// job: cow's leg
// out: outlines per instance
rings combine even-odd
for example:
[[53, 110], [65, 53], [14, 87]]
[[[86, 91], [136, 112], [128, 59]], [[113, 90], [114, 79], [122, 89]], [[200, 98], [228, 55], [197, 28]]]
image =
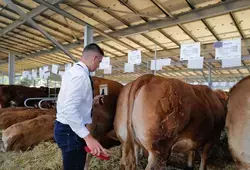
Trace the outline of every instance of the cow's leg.
[[92, 156], [90, 155], [92, 154], [87, 153], [86, 158], [84, 169], [84, 170], [88, 170], [89, 164]]
[[131, 144], [127, 142], [124, 142], [122, 145], [122, 152], [121, 167], [122, 170], [132, 170], [136, 169], [135, 160], [135, 151], [132, 150], [134, 145]]
[[195, 151], [189, 151], [188, 156], [188, 166], [184, 168], [186, 169], [183, 170], [193, 170], [194, 169], [193, 166], [193, 160], [195, 155]]
[[134, 151], [136, 163], [137, 166], [139, 164], [138, 157], [139, 152], [140, 148], [138, 144], [134, 144]]
[[208, 142], [210, 143], [205, 144], [201, 152], [201, 161], [199, 170], [206, 170], [206, 167], [207, 159], [209, 155], [211, 149], [214, 145], [214, 143], [212, 142]]
[[154, 153], [150, 151], [149, 150], [148, 163], [145, 170], [156, 170], [156, 166], [158, 162], [159, 158], [159, 156], [158, 156]]

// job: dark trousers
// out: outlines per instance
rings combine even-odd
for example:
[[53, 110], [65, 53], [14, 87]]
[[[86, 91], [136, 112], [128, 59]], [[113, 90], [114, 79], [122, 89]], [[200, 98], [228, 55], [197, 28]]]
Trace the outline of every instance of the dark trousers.
[[63, 164], [64, 170], [83, 170], [84, 168], [86, 157], [86, 151], [84, 150], [84, 146], [86, 146], [86, 145], [85, 141], [81, 138], [73, 131], [72, 130], [69, 125], [66, 125], [61, 123], [57, 121], [55, 121], [54, 128], [54, 138], [58, 146], [61, 150], [62, 152]]

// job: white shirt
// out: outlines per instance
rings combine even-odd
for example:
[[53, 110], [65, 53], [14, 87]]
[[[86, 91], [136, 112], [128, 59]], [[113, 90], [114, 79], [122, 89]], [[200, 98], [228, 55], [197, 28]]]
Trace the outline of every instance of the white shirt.
[[86, 65], [80, 61], [80, 62], [74, 64], [69, 70], [65, 72], [62, 78], [61, 86], [57, 101], [57, 111], [56, 120], [64, 124], [69, 125], [74, 132], [80, 137], [83, 138], [87, 136], [89, 132], [85, 125], [92, 123], [91, 113], [93, 98], [91, 83], [89, 76], [89, 71]]

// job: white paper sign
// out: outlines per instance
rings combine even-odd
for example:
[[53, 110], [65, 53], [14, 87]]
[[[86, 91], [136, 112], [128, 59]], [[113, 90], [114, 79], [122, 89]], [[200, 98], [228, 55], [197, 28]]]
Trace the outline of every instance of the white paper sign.
[[44, 75], [44, 71], [42, 67], [40, 67], [39, 70], [39, 75], [40, 79], [43, 79]]
[[104, 74], [112, 74], [112, 65], [108, 65], [110, 66], [105, 66], [104, 70]]
[[215, 47], [215, 59], [217, 60], [222, 59], [237, 58], [241, 58], [241, 39], [239, 38], [231, 40], [226, 40], [219, 42], [215, 42], [218, 43], [214, 45]]
[[204, 82], [201, 84], [208, 86], [210, 84], [208, 82]]
[[28, 78], [28, 71], [23, 71], [22, 74], [23, 79], [24, 78]]
[[222, 87], [226, 87], [227, 86], [227, 82], [220, 82], [220, 86]]
[[203, 68], [204, 58], [205, 57], [198, 57], [200, 58], [192, 59], [188, 60], [188, 68], [191, 69], [202, 69]]
[[27, 76], [28, 80], [32, 80], [32, 76], [29, 71]]
[[66, 65], [65, 63], [65, 71], [66, 71], [71, 68], [72, 64], [71, 63], [67, 63]]
[[222, 59], [222, 68], [227, 68], [241, 66], [241, 58], [233, 58], [229, 59]]
[[129, 63], [125, 63], [124, 66], [124, 72], [134, 72], [134, 64]]
[[44, 73], [48, 72], [49, 71], [49, 67], [48, 66], [44, 66], [43, 69]]
[[227, 84], [231, 87], [232, 87], [236, 84], [234, 82], [230, 82]]
[[128, 54], [128, 63], [133, 64], [140, 64], [141, 62], [141, 51], [139, 50], [135, 50], [133, 51], [129, 51]]
[[64, 71], [59, 71], [59, 73], [58, 74], [62, 77], [64, 73]]
[[44, 79], [46, 79], [47, 80], [50, 75], [50, 72], [46, 72], [44, 75]]
[[99, 88], [100, 94], [101, 95], [108, 95], [108, 88], [107, 84], [101, 84]]
[[213, 87], [219, 86], [219, 82], [214, 82], [212, 83]]
[[32, 77], [35, 81], [37, 78], [37, 70], [33, 69], [32, 70]]
[[171, 64], [171, 59], [161, 59], [160, 62], [161, 65], [164, 66], [170, 66]]
[[[161, 59], [158, 59], [158, 61], [157, 59], [155, 63], [155, 61], [156, 60], [152, 60], [151, 61], [151, 65], [150, 69], [152, 70], [160, 70], [162, 69]], [[156, 69], [155, 68], [155, 64], [156, 64]]]
[[52, 71], [51, 69], [52, 73], [57, 74], [58, 73], [59, 65], [53, 64], [52, 65]]
[[109, 67], [110, 63], [110, 57], [103, 57], [102, 61], [99, 66], [99, 69], [105, 69], [105, 67]]
[[190, 59], [199, 58], [200, 56], [200, 42], [196, 42], [198, 43], [186, 44], [181, 44], [180, 55], [180, 59], [181, 61]]

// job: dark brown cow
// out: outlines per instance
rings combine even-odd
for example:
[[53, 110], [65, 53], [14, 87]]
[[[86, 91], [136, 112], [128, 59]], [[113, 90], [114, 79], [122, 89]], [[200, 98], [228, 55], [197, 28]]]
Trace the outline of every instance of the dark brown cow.
[[14, 124], [35, 118], [42, 115], [56, 115], [56, 109], [40, 110], [42, 109], [27, 109], [23, 110], [17, 110], [7, 111], [5, 112], [0, 115], [0, 129], [5, 129]]
[[92, 77], [94, 88], [94, 96], [96, 96], [100, 94], [101, 94], [100, 91], [100, 85], [104, 85], [107, 84], [108, 90], [108, 95], [111, 95], [118, 96], [120, 92], [123, 87], [123, 85], [115, 81], [111, 80], [98, 77]]
[[[97, 96], [100, 94], [100, 85], [106, 84], [108, 88], [108, 95], [104, 95], [104, 97], [103, 98], [99, 98], [99, 100], [94, 101], [93, 107], [92, 124], [87, 125], [87, 127], [94, 138], [96, 138], [104, 148], [108, 149], [114, 146], [116, 146], [120, 144], [116, 136], [116, 134], [114, 130], [113, 123], [115, 115], [117, 102], [118, 97], [123, 87], [123, 85], [115, 81], [97, 77], [93, 77], [94, 91], [94, 95]], [[85, 170], [89, 169], [88, 168], [89, 162], [90, 162], [91, 154], [88, 154], [86, 159]]]
[[151, 75], [143, 75], [133, 82], [125, 86], [119, 97], [118, 102], [116, 115], [114, 124], [117, 135], [123, 145], [122, 158], [122, 167], [125, 169], [135, 169], [137, 161], [137, 155], [139, 147], [144, 148], [148, 153], [148, 161], [147, 170], [158, 169], [164, 165], [160, 164], [161, 160], [168, 160], [169, 156], [171, 152], [189, 152], [188, 166], [192, 168], [193, 154], [195, 150], [201, 149], [201, 161], [200, 170], [206, 169], [206, 162], [208, 154], [211, 149], [219, 139], [221, 131], [224, 127], [226, 112], [225, 102], [218, 93], [212, 91], [209, 87], [200, 85], [190, 85], [176, 79], [167, 79], [162, 77]]
[[240, 170], [246, 170], [250, 169], [250, 113], [250, 76], [248, 76], [239, 81], [232, 89], [231, 88], [229, 93], [228, 106], [227, 104], [228, 111], [226, 119], [226, 127], [228, 131], [228, 138], [229, 148], [231, 152], [233, 158], [235, 162]]
[[[31, 87], [27, 87], [19, 85], [5, 85], [0, 87], [0, 108], [3, 108], [8, 107], [12, 105], [13, 106], [20, 107], [24, 106], [24, 102], [27, 98], [44, 97], [48, 97], [50, 92], [51, 95], [52, 94], [58, 94], [59, 90], [59, 88], [54, 89], [54, 88], [41, 87], [39, 88]], [[37, 105], [39, 101], [35, 100], [37, 101], [28, 101], [27, 104], [33, 106]]]

